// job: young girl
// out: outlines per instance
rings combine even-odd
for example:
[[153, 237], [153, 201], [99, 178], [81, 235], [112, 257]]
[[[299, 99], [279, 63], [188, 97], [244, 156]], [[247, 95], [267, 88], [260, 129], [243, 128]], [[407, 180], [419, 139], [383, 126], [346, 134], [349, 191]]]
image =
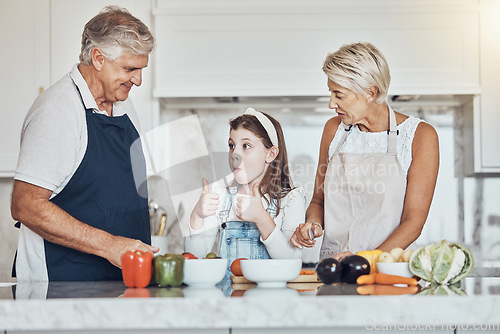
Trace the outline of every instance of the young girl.
[[185, 250], [200, 258], [204, 257], [208, 252], [213, 251], [223, 258], [228, 258], [228, 268], [235, 258], [259, 259], [280, 258], [301, 258], [301, 249], [293, 247], [289, 240], [297, 226], [303, 222], [305, 213], [305, 196], [302, 188], [293, 188], [289, 173], [285, 143], [280, 123], [268, 115], [248, 108], [244, 114], [230, 121], [229, 152], [229, 163], [232, 173], [227, 187], [223, 181], [213, 183], [211, 192], [207, 180], [203, 178], [203, 190], [190, 218], [190, 235], [185, 238]]

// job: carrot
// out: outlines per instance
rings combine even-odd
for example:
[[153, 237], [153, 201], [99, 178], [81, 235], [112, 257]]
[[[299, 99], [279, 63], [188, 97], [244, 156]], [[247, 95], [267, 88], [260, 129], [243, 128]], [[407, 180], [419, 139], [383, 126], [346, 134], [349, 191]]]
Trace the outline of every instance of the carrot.
[[357, 278], [356, 283], [360, 285], [369, 284], [374, 284], [375, 282], [375, 275], [377, 274], [369, 274], [365, 275], [362, 275]]
[[375, 283], [382, 284], [387, 284], [391, 285], [396, 284], [405, 284], [411, 286], [416, 286], [418, 281], [414, 278], [403, 277], [403, 276], [392, 275], [381, 273], [376, 273], [375, 276]]
[[300, 271], [300, 275], [312, 275], [316, 272], [313, 270], [309, 270], [303, 269]]
[[397, 295], [414, 294], [419, 291], [417, 286], [411, 286], [401, 287], [389, 285], [374, 285], [375, 296], [376, 295]]
[[375, 294], [375, 285], [371, 284], [367, 285], [362, 285], [357, 287], [357, 293], [361, 295], [371, 295]]
[[385, 274], [381, 273], [372, 273], [374, 274], [363, 275], [358, 277], [356, 282], [360, 285], [377, 283], [378, 284], [394, 285], [395, 284], [405, 284], [411, 286], [416, 286], [418, 281], [414, 278], [409, 278], [401, 276]]
[[418, 292], [418, 286], [407, 286], [401, 287], [389, 285], [377, 284], [370, 284], [368, 285], [362, 285], [357, 287], [357, 293], [361, 295], [399, 295], [414, 294]]

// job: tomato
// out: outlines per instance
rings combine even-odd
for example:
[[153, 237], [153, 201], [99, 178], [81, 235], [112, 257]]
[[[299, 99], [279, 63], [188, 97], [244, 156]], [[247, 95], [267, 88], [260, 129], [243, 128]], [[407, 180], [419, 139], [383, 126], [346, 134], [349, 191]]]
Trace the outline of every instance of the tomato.
[[191, 253], [187, 252], [186, 252], [182, 253], [182, 254], [185, 260], [190, 259], [197, 259], [197, 257]]
[[241, 263], [239, 263], [243, 260], [247, 260], [247, 258], [239, 258], [235, 260], [234, 260], [231, 265], [230, 268], [232, 273], [236, 276], [242, 276], [243, 274], [241, 268]]

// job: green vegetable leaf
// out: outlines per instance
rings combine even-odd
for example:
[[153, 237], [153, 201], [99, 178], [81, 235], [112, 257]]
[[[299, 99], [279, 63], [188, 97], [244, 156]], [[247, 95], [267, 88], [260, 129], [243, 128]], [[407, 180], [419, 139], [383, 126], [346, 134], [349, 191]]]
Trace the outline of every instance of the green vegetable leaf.
[[411, 256], [410, 261], [409, 267], [411, 272], [415, 275], [420, 277], [425, 280], [430, 281], [431, 279], [431, 271], [432, 267], [431, 265], [430, 246], [425, 246], [427, 247], [422, 247], [414, 251]]
[[469, 250], [461, 245], [444, 240], [440, 242], [427, 245], [414, 251], [410, 259], [409, 267], [411, 272], [425, 280], [433, 283], [442, 284], [453, 284], [458, 282], [471, 272], [473, 265], [473, 257]]

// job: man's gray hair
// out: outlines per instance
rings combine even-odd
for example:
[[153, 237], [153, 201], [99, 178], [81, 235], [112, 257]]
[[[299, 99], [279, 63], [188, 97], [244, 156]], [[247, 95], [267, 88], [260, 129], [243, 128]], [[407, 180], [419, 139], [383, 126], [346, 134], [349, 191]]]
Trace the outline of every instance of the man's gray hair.
[[128, 52], [137, 55], [147, 55], [154, 49], [154, 38], [146, 25], [140, 20], [132, 15], [127, 9], [116, 6], [107, 6], [87, 23], [82, 34], [81, 52], [79, 58], [80, 62], [86, 65], [92, 65], [91, 53], [92, 49], [96, 47], [100, 49], [104, 56], [111, 60], [115, 60], [124, 52]]
[[323, 70], [330, 80], [339, 85], [353, 91], [357, 94], [364, 94], [370, 87], [374, 86], [378, 88], [377, 95], [373, 101], [379, 104], [387, 102], [387, 95], [391, 79], [390, 72], [386, 59], [380, 51], [373, 45], [369, 43], [353, 43], [355, 44], [344, 45], [337, 51], [328, 55], [325, 60]]

